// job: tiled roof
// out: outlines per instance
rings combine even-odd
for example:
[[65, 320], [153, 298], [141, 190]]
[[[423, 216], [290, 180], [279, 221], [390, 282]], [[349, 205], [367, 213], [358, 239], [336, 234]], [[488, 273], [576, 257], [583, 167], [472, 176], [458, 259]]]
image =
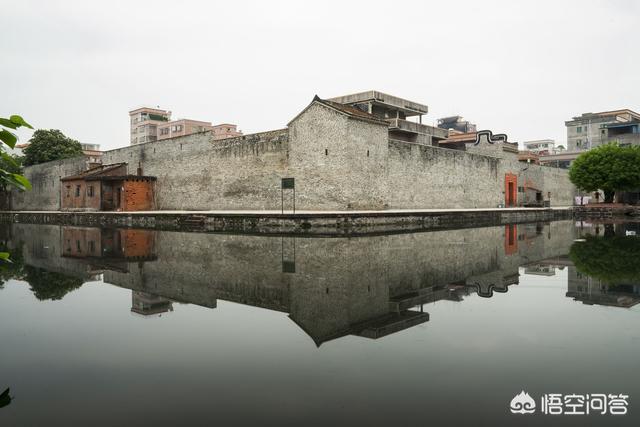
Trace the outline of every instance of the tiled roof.
[[382, 124], [389, 124], [385, 120], [373, 115], [358, 108], [348, 105], [339, 103], [332, 101], [320, 99], [317, 95], [313, 100], [340, 111], [352, 117], [365, 120], [371, 121], [378, 122]]
[[460, 133], [450, 134], [448, 138], [442, 141], [439, 141], [439, 144], [443, 144], [461, 142], [474, 142], [475, 144], [477, 132], [471, 132], [469, 133]]
[[115, 163], [117, 164], [106, 165], [102, 165], [94, 167], [75, 175], [64, 177], [60, 180], [64, 181], [68, 180], [85, 179], [96, 176], [98, 176], [104, 173], [111, 171], [120, 167], [127, 164], [125, 163]]

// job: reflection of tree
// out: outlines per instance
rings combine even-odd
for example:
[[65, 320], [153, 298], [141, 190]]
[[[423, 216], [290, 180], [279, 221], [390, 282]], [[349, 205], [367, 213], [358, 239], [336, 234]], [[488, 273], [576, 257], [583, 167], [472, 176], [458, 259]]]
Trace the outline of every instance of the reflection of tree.
[[604, 237], [588, 236], [584, 242], [575, 242], [571, 247], [569, 256], [578, 270], [582, 273], [601, 280], [610, 284], [622, 282], [640, 282], [640, 237], [624, 237], [618, 236]]
[[83, 283], [82, 279], [59, 273], [52, 272], [26, 265], [24, 268], [25, 273], [23, 279], [29, 283], [33, 292], [37, 299], [42, 300], [60, 300], [68, 293], [80, 287]]
[[[0, 261], [0, 289], [2, 289], [7, 281], [11, 279], [21, 280], [24, 274], [24, 264], [21, 250], [14, 250], [11, 254], [10, 258], [11, 262], [4, 261]], [[7, 251], [3, 246], [0, 251]]]

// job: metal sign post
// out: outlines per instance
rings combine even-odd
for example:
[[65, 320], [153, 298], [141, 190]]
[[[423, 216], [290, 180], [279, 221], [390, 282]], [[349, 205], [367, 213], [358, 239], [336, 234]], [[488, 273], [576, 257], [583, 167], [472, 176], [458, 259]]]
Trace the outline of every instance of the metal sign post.
[[295, 215], [295, 178], [282, 178], [281, 183], [281, 211], [283, 215], [284, 213], [284, 191], [285, 189], [289, 189], [293, 190], [293, 212]]

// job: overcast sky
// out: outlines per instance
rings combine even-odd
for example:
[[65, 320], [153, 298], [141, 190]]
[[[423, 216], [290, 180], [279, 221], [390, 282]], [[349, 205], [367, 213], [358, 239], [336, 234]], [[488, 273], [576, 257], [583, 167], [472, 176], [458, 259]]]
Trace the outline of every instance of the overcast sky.
[[429, 105], [425, 123], [432, 124], [440, 117], [459, 114], [481, 127], [507, 133], [512, 141], [546, 138], [566, 140], [564, 121], [580, 113], [622, 108], [640, 109], [640, 59], [637, 48], [640, 1], [457, 1], [453, 2], [327, 1], [123, 1], [1, 1], [2, 97], [0, 116], [20, 114], [37, 128], [56, 128], [81, 142], [101, 144], [103, 150], [129, 145], [129, 110], [142, 106], [159, 106], [173, 111], [173, 117], [235, 123], [246, 133], [281, 128], [311, 101], [314, 95], [328, 97], [374, 89]]

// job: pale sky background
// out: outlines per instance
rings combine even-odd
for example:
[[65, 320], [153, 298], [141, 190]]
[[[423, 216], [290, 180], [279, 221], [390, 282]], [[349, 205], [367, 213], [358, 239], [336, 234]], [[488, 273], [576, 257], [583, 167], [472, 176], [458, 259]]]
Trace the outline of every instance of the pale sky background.
[[81, 142], [101, 144], [103, 150], [129, 145], [129, 110], [142, 106], [159, 106], [173, 111], [173, 117], [235, 123], [246, 133], [282, 128], [317, 95], [324, 98], [374, 89], [426, 104], [431, 108], [423, 123], [431, 124], [443, 116], [459, 114], [481, 127], [507, 133], [512, 141], [546, 138], [566, 140], [564, 121], [582, 113], [622, 108], [640, 109], [640, 57], [638, 53], [640, 2], [632, 1], [401, 1], [168, 1], [14, 1], [0, 0], [2, 97], [0, 117], [18, 113], [38, 128], [56, 128]]

